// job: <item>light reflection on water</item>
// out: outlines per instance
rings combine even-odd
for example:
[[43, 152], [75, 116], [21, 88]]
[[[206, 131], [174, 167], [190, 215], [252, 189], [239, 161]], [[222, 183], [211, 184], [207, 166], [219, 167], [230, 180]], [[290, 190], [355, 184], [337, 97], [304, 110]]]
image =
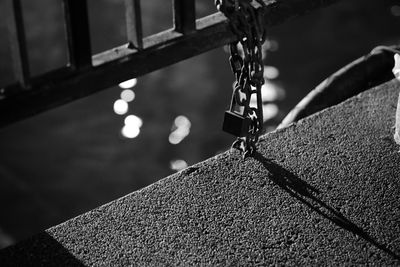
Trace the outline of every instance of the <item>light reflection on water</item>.
[[121, 131], [121, 134], [126, 138], [133, 139], [131, 138], [136, 138], [140, 133], [140, 128], [142, 127], [143, 123], [142, 119], [135, 115], [129, 115], [125, 118], [124, 122], [125, 124], [123, 127]]
[[121, 99], [127, 102], [130, 102], [134, 100], [135, 98], [135, 94], [133, 90], [129, 89], [126, 89], [121, 92], [120, 97]]
[[181, 115], [177, 117], [176, 117], [172, 126], [172, 130], [170, 134], [168, 139], [171, 144], [176, 145], [183, 141], [184, 137], [185, 138], [189, 135], [191, 126], [191, 122], [190, 121], [186, 116]]
[[[265, 84], [262, 86], [261, 90], [262, 98], [262, 102], [265, 103], [275, 102], [283, 100], [285, 97], [285, 90], [281, 87], [275, 83], [266, 80]], [[250, 101], [250, 106], [255, 107], [257, 102], [257, 100], [255, 94], [253, 94]]]
[[[267, 51], [274, 52], [278, 50], [279, 49], [279, 45], [278, 41], [277, 41], [273, 39], [266, 39], [264, 45], [263, 43], [263, 48]], [[266, 54], [265, 52], [264, 54]]]
[[113, 107], [115, 113], [119, 115], [123, 115], [127, 113], [129, 108], [128, 103], [125, 101], [121, 99], [119, 99], [115, 101]]
[[124, 121], [125, 125], [131, 125], [139, 128], [142, 127], [143, 123], [143, 120], [139, 117], [135, 115], [128, 115], [125, 119]]
[[186, 161], [181, 159], [175, 159], [170, 161], [170, 169], [175, 171], [179, 171], [186, 168], [187, 166], [188, 168], [188, 165]]
[[[123, 115], [127, 113], [129, 109], [129, 103], [135, 99], [135, 95], [134, 91], [129, 88], [133, 88], [137, 84], [137, 80], [138, 79], [134, 78], [121, 83], [119, 85], [120, 88], [124, 89], [120, 94], [120, 99], [116, 100], [114, 104], [114, 111], [116, 114]], [[139, 117], [135, 115], [131, 114], [124, 119], [124, 125], [121, 130], [121, 133], [123, 137], [130, 139], [136, 138], [140, 133], [140, 129], [143, 124], [143, 120]]]
[[392, 15], [397, 17], [400, 16], [400, 6], [398, 5], [393, 5], [390, 10]]
[[263, 118], [264, 122], [265, 122], [274, 118], [278, 115], [279, 111], [278, 105], [270, 103], [271, 104], [263, 104], [262, 109], [263, 107]]
[[128, 89], [133, 87], [136, 86], [137, 82], [137, 80], [138, 79], [135, 78], [119, 83], [119, 87], [123, 89]]
[[121, 134], [126, 138], [132, 139], [137, 137], [140, 133], [140, 128], [133, 125], [124, 125], [121, 131]]
[[276, 67], [272, 66], [264, 66], [264, 72], [263, 74], [265, 79], [270, 79], [268, 80], [276, 79], [279, 75], [279, 71]]

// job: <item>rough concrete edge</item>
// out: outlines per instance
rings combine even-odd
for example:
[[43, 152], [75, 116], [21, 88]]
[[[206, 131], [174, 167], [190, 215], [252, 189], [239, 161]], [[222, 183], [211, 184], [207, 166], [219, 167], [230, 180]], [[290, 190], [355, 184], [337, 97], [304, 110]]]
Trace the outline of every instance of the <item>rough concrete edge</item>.
[[104, 208], [114, 203], [122, 200], [126, 198], [150, 189], [153, 187], [160, 185], [168, 181], [172, 178], [177, 176], [181, 176], [184, 172], [198, 165], [203, 165], [207, 162], [211, 161], [223, 156], [223, 155], [232, 153], [231, 149], [223, 152], [199, 162], [192, 165], [186, 168], [162, 178], [155, 182], [139, 189], [127, 194], [117, 198], [109, 202], [105, 203], [85, 212], [73, 217], [72, 217], [61, 223], [53, 226], [43, 231], [48, 234], [52, 235], [52, 231], [65, 225], [70, 221], [76, 220], [83, 215], [92, 211]]
[[[151, 184], [132, 192], [96, 207], [84, 213], [80, 214], [65, 221], [57, 225], [51, 227], [45, 230], [45, 232], [51, 235], [54, 230], [61, 227], [69, 222], [74, 220], [80, 217], [84, 214], [92, 212], [92, 211], [107, 207], [113, 203], [120, 201], [126, 198], [150, 189], [153, 187], [161, 185], [174, 177], [184, 175], [184, 173], [191, 168], [195, 168], [196, 166], [200, 166], [217, 159], [223, 157], [227, 156], [234, 153], [238, 153], [229, 148], [229, 149], [214, 156], [194, 164], [178, 172], [169, 175]], [[288, 130], [291, 128], [295, 128], [303, 124], [305, 121], [318, 116], [322, 116], [323, 114], [348, 103], [356, 99], [362, 98], [362, 95], [367, 94], [374, 90], [378, 90], [381, 84], [360, 93], [342, 102], [324, 109], [302, 119], [296, 122], [294, 122], [285, 127], [274, 130], [265, 134], [260, 137], [260, 141], [265, 141], [268, 136], [275, 135]], [[383, 84], [387, 84], [395, 82], [398, 80], [394, 79]]]
[[[295, 122], [293, 122], [286, 126], [281, 128], [279, 128], [269, 133], [278, 133], [283, 130], [287, 129], [294, 126], [301, 125], [305, 120], [318, 116], [322, 116], [320, 115], [342, 105], [344, 105], [354, 100], [355, 99], [359, 99], [365, 94], [369, 93], [374, 90], [381, 90], [381, 88], [377, 88], [383, 85], [384, 85], [398, 82], [396, 78], [393, 79], [384, 83], [371, 88], [360, 93], [345, 100], [337, 104], [328, 107], [322, 110], [312, 114], [299, 120]], [[264, 139], [264, 135], [259, 139]]]

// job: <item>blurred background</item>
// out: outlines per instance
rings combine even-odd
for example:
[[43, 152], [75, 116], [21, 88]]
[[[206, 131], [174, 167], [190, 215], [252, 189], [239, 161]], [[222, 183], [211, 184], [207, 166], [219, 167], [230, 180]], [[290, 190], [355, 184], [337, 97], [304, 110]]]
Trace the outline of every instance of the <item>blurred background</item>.
[[[224, 111], [228, 106], [234, 78], [230, 71], [226, 50], [222, 47], [138, 78], [127, 81], [96, 94], [0, 129], [0, 248], [4, 247], [112, 200], [139, 189], [188, 166], [213, 156], [228, 149], [234, 138], [221, 130]], [[399, 43], [400, 37], [400, 2], [393, 0], [348, 0], [291, 20], [270, 29], [265, 47], [266, 84], [263, 88], [265, 124], [267, 131], [272, 131], [296, 103], [325, 78], [340, 68], [369, 51], [376, 45]], [[22, 0], [23, 4], [31, 70], [36, 75], [66, 64], [67, 58], [61, 1], [47, 0]], [[88, 0], [93, 54], [126, 43], [123, 0]], [[145, 35], [149, 35], [172, 27], [171, 1], [147, 0], [142, 2]], [[0, 86], [14, 82], [5, 21], [0, 19]], [[198, 18], [216, 12], [212, 0], [196, 0]], [[3, 19], [6, 11], [5, 0], [0, 0], [0, 15]]]

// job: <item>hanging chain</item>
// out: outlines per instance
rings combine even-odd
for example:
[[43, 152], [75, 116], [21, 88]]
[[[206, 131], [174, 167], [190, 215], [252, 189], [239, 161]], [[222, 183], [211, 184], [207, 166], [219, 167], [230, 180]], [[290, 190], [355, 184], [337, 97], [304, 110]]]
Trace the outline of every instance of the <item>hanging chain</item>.
[[[264, 83], [264, 76], [263, 78], [264, 66], [262, 60], [262, 45], [265, 40], [266, 35], [266, 31], [263, 25], [263, 16], [259, 9], [254, 6], [258, 3], [261, 7], [265, 7], [265, 3], [261, 0], [215, 0], [216, 7], [229, 19], [230, 27], [239, 40], [230, 44], [230, 57], [229, 59], [232, 71], [236, 79], [234, 84], [233, 95], [236, 103], [243, 111], [243, 117], [250, 119], [251, 123], [249, 128], [244, 137], [238, 137], [232, 146], [242, 152], [244, 157], [252, 155], [256, 149], [256, 144], [263, 129], [263, 115], [261, 93], [261, 88]], [[251, 106], [251, 100], [255, 94], [256, 100], [256, 106]], [[242, 49], [239, 49], [239, 44]]]

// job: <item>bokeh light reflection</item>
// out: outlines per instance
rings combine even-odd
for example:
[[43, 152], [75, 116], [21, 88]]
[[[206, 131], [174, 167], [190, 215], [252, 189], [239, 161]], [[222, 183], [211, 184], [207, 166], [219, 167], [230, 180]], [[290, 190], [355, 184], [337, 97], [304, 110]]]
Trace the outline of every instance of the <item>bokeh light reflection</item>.
[[264, 74], [263, 74], [265, 79], [276, 79], [279, 75], [279, 71], [276, 67], [272, 66], [264, 66]]
[[133, 139], [131, 138], [136, 138], [140, 133], [140, 128], [135, 126], [136, 125], [124, 125], [124, 126], [121, 131], [121, 134], [126, 138]]
[[128, 89], [134, 87], [137, 83], [137, 79], [135, 78], [133, 79], [132, 79], [119, 83], [119, 87], [123, 89]]
[[124, 121], [125, 125], [131, 125], [139, 128], [142, 127], [143, 123], [143, 120], [139, 117], [135, 115], [128, 115], [125, 119]]
[[277, 105], [275, 104], [264, 104], [263, 107], [263, 118], [264, 122], [269, 120], [272, 119], [278, 115], [279, 111], [279, 109]]
[[174, 159], [176, 160], [171, 160], [170, 163], [170, 167], [172, 170], [179, 171], [186, 168], [188, 166], [187, 162], [181, 159]]
[[189, 135], [191, 126], [191, 122], [190, 121], [186, 116], [181, 115], [177, 117], [176, 117], [174, 121], [174, 123], [172, 127], [172, 131], [169, 136], [169, 141], [170, 143], [175, 145], [180, 143], [185, 137]]
[[115, 101], [113, 107], [115, 113], [119, 115], [123, 115], [127, 113], [129, 108], [128, 103], [125, 101], [121, 99], [119, 99]]
[[392, 15], [398, 17], [400, 16], [400, 6], [398, 5], [393, 5], [390, 10]]
[[134, 91], [133, 91], [129, 89], [126, 89], [121, 92], [120, 97], [121, 99], [127, 102], [130, 102], [134, 100], [135, 99], [135, 95]]

